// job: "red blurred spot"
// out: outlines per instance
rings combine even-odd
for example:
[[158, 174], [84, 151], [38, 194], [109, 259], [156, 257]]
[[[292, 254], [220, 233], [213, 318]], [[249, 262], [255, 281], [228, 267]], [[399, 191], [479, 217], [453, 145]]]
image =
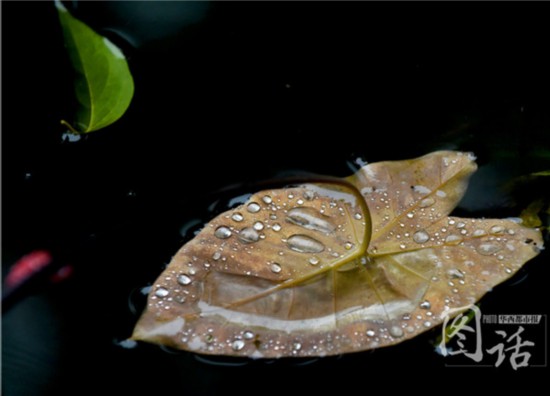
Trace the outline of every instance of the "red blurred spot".
[[13, 265], [5, 279], [5, 286], [12, 288], [17, 286], [29, 279], [49, 265], [52, 261], [52, 255], [47, 251], [40, 250], [29, 253], [21, 258]]
[[62, 267], [57, 271], [57, 272], [50, 277], [50, 280], [54, 283], [58, 283], [63, 281], [67, 279], [72, 275], [74, 270], [72, 266], [71, 265], [67, 265]]

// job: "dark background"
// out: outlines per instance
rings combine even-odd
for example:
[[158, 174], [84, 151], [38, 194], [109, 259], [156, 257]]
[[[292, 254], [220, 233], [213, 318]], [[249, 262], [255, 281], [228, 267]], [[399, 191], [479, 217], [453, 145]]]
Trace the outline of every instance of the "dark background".
[[[64, 284], [40, 286], [3, 315], [2, 393], [8, 396], [25, 394], [46, 395], [90, 392], [140, 394], [152, 386], [156, 394], [174, 391], [183, 394], [263, 391], [251, 385], [251, 378], [276, 391], [299, 390], [311, 393], [325, 390], [326, 383], [336, 381], [344, 388], [371, 391], [371, 381], [381, 381], [381, 375], [395, 376], [397, 387], [401, 374], [415, 374], [419, 385], [436, 388], [429, 380], [435, 377], [457, 382], [476, 376], [489, 380], [502, 373], [541, 381], [547, 369], [529, 368], [516, 373], [507, 368], [449, 369], [431, 345], [438, 333], [432, 332], [393, 348], [309, 362], [229, 361], [242, 367], [228, 367], [199, 362], [192, 354], [170, 352], [148, 344], [125, 350], [116, 343], [128, 337], [143, 305], [138, 290], [152, 282], [187, 236], [180, 235], [180, 228], [192, 219], [208, 220], [208, 205], [215, 200], [215, 191], [235, 183], [253, 182], [299, 171], [340, 176], [349, 174], [357, 157], [371, 162], [418, 156], [437, 149], [474, 150], [481, 166], [457, 214], [472, 216], [515, 216], [544, 190], [544, 184], [530, 184], [519, 190], [503, 189], [504, 183], [518, 176], [550, 168], [549, 4], [393, 3], [216, 3], [76, 2], [66, 5], [80, 18], [121, 46], [127, 55], [136, 86], [135, 97], [127, 114], [113, 125], [73, 143], [62, 142], [61, 119], [70, 119], [74, 109], [72, 74], [53, 2], [2, 2], [2, 247], [3, 273], [20, 256], [39, 247], [53, 251], [57, 260], [74, 266], [74, 276]], [[548, 253], [527, 264], [525, 270], [482, 300], [484, 313], [547, 313]]]

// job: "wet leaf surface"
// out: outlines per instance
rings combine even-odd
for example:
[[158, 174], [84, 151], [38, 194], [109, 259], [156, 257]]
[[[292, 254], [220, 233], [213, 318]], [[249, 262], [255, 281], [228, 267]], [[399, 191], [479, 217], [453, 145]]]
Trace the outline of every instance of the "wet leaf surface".
[[216, 217], [192, 240], [183, 246], [153, 285], [146, 308], [134, 331], [133, 338], [205, 354], [247, 356], [258, 358], [293, 356], [324, 356], [364, 350], [396, 344], [440, 324], [447, 315], [454, 316], [478, 300], [496, 285], [511, 277], [526, 261], [537, 255], [543, 245], [540, 231], [524, 227], [511, 220], [458, 218], [449, 215], [465, 193], [468, 179], [476, 168], [473, 155], [442, 150], [414, 160], [375, 163], [365, 166], [340, 184], [310, 184], [258, 192], [242, 205]]

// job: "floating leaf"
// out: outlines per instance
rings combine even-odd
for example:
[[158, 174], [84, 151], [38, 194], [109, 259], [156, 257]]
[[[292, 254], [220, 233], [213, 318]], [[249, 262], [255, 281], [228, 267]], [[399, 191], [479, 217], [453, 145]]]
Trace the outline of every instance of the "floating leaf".
[[66, 46], [73, 66], [76, 72], [75, 92], [79, 105], [76, 115], [74, 129], [67, 122], [61, 121], [74, 132], [86, 133], [98, 130], [111, 124], [120, 118], [126, 111], [131, 101], [134, 91], [134, 83], [125, 58], [119, 48], [106, 38], [96, 33], [85, 24], [73, 17], [67, 10], [60, 1], [55, 1], [64, 34]]
[[133, 338], [200, 353], [257, 357], [322, 356], [365, 350], [399, 343], [441, 323], [449, 312], [452, 316], [467, 308], [495, 286], [510, 277], [542, 248], [541, 233], [508, 220], [466, 219], [447, 216], [465, 193], [468, 178], [476, 169], [472, 155], [448, 151], [433, 153], [414, 160], [376, 163], [366, 166], [340, 184], [316, 184], [262, 191], [252, 196], [248, 202], [213, 219], [194, 239], [183, 246], [153, 285], [146, 309], [134, 330]]

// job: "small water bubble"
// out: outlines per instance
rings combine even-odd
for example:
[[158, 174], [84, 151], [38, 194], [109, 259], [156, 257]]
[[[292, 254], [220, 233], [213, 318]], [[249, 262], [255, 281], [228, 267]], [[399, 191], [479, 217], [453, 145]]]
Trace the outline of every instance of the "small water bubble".
[[417, 243], [421, 244], [426, 242], [429, 241], [430, 238], [427, 232], [423, 230], [421, 230], [416, 232], [415, 232], [413, 236], [413, 240]]
[[405, 244], [401, 244], [398, 246], [402, 249], [405, 249], [406, 247], [406, 245]]
[[412, 213], [407, 213], [406, 217], [410, 219], [414, 218], [414, 214]]
[[367, 329], [366, 334], [368, 337], [372, 337], [375, 336], [375, 332], [372, 330], [368, 330]]
[[253, 339], [255, 335], [254, 334], [252, 331], [245, 331], [243, 334], [243, 338], [249, 340]]
[[403, 336], [404, 334], [404, 333], [401, 327], [397, 326], [392, 326], [389, 330], [390, 335], [396, 338], [399, 338]]
[[430, 321], [426, 321], [423, 323], [424, 327], [429, 328], [432, 324]]
[[282, 270], [282, 266], [281, 268], [280, 264], [273, 262], [270, 266], [270, 270], [274, 273], [280, 273]]
[[188, 275], [184, 274], [180, 274], [177, 279], [178, 283], [185, 286], [190, 284], [192, 281], [192, 280]]
[[429, 198], [422, 199], [419, 204], [419, 207], [422, 208], [426, 208], [431, 206], [435, 203], [435, 199], [428, 197]]
[[302, 349], [302, 347], [301, 343], [297, 342], [295, 342], [294, 344], [293, 342], [292, 348], [294, 351], [298, 351]]
[[241, 242], [246, 243], [253, 243], [258, 241], [259, 239], [259, 235], [257, 231], [254, 228], [250, 227], [246, 227], [241, 230], [238, 235], [238, 238]]
[[291, 250], [302, 253], [319, 253], [325, 250], [325, 246], [321, 242], [313, 238], [306, 235], [298, 234], [290, 236], [287, 240], [287, 245]]
[[344, 246], [346, 250], [351, 250], [354, 246], [354, 244], [349, 242], [346, 242]]
[[231, 217], [233, 221], [238, 222], [240, 222], [244, 220], [244, 216], [240, 213], [239, 212], [235, 212]]
[[513, 272], [512, 269], [507, 267], [506, 269], [505, 267], [505, 271], [507, 274], [511, 274]]
[[448, 222], [449, 225], [453, 225], [457, 222], [453, 219], [450, 219]]
[[319, 264], [320, 260], [318, 257], [314, 256], [313, 256], [308, 260], [309, 264], [314, 265], [314, 266]]
[[298, 205], [303, 205], [304, 203], [305, 202], [301, 199], [297, 200], [297, 202]]
[[456, 269], [450, 269], [448, 272], [448, 274], [451, 278], [456, 279], [463, 279], [464, 277], [464, 273], [458, 269], [454, 268]]
[[239, 339], [240, 340], [237, 340], [233, 341], [232, 345], [232, 349], [235, 351], [239, 351], [243, 349], [245, 345], [245, 343], [244, 341]]
[[494, 235], [498, 235], [504, 233], [505, 230], [504, 227], [495, 225], [497, 226], [490, 227], [490, 233]]
[[217, 238], [222, 239], [226, 239], [232, 236], [232, 232], [228, 227], [224, 226], [220, 226], [215, 230], [214, 234]]
[[287, 195], [288, 199], [293, 199], [294, 197], [294, 195], [293, 194], [289, 194]]
[[262, 201], [266, 204], [270, 204], [272, 203], [272, 199], [271, 196], [267, 195], [265, 195], [262, 199]]
[[459, 222], [458, 224], [457, 222], [456, 228], [461, 229], [465, 227], [467, 225], [463, 222]]
[[271, 228], [272, 228], [273, 231], [278, 232], [280, 231], [282, 227], [281, 226], [279, 223], [274, 223]]
[[362, 215], [360, 213], [356, 213], [354, 216], [354, 217], [356, 220], [360, 220], [362, 219]]
[[255, 202], [252, 202], [247, 205], [247, 211], [251, 213], [255, 213], [259, 212], [261, 208], [259, 204]]
[[445, 243], [449, 245], [458, 245], [461, 241], [462, 243], [462, 237], [461, 237], [457, 235], [451, 234], [452, 235], [448, 235], [445, 240]]
[[260, 231], [264, 229], [264, 224], [260, 221], [258, 221], [253, 224], [253, 228], [257, 231]]
[[488, 243], [483, 243], [478, 246], [476, 250], [479, 254], [487, 256], [491, 255], [501, 250], [502, 248], [501, 246], [495, 243], [491, 242], [486, 242]]
[[214, 261], [218, 261], [221, 257], [221, 253], [219, 252], [215, 252], [212, 257], [212, 258]]
[[162, 298], [168, 296], [169, 292], [169, 290], [163, 287], [160, 287], [155, 291], [155, 295], [158, 297]]
[[430, 309], [431, 307], [431, 303], [428, 301], [427, 300], [423, 301], [420, 305], [420, 308], [425, 309]]
[[479, 237], [487, 235], [487, 232], [485, 230], [481, 229], [476, 229], [472, 234], [472, 236], [477, 237]]

